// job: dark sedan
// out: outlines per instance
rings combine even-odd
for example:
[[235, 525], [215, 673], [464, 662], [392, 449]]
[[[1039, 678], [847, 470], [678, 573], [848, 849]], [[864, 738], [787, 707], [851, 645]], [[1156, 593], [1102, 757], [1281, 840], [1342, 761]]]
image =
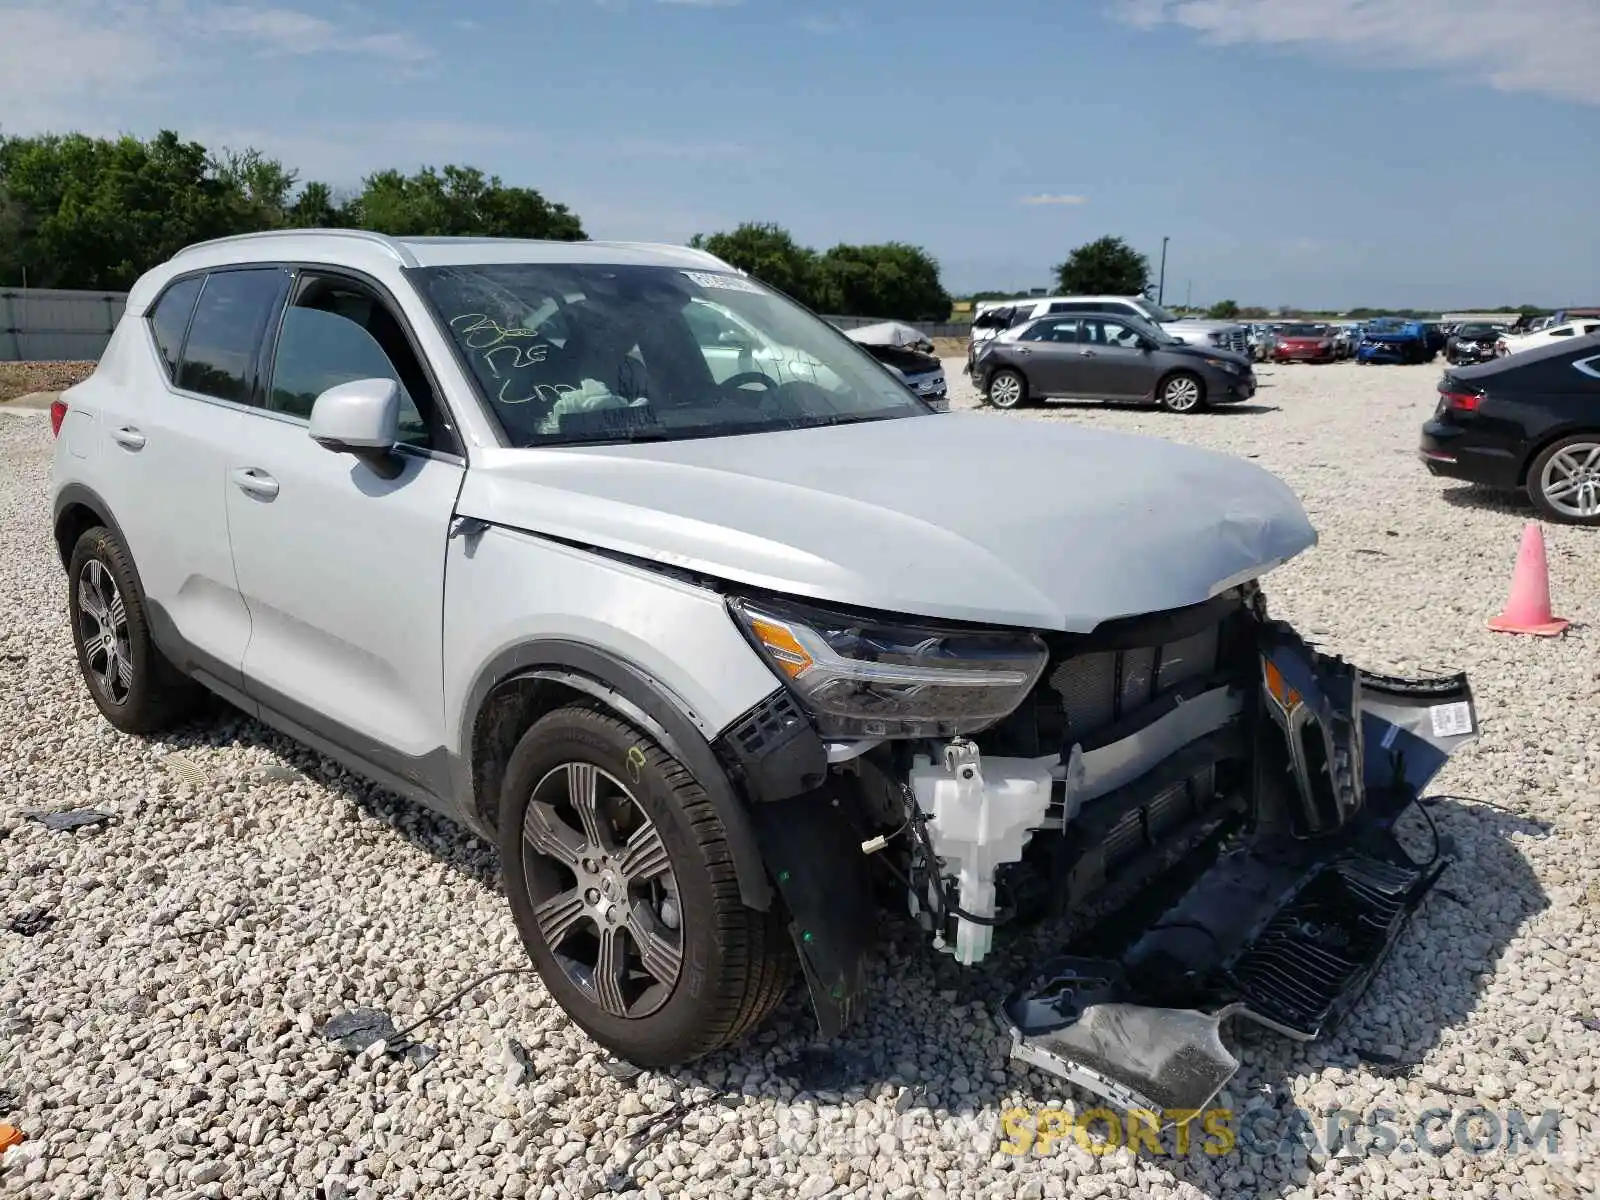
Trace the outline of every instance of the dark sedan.
[[1243, 354], [1183, 343], [1152, 324], [1130, 316], [1103, 314], [1073, 314], [1043, 317], [1006, 332], [980, 345], [973, 366], [973, 378], [993, 406], [1007, 410], [1035, 400], [1093, 400], [1126, 403], [1157, 403], [1169, 411], [1189, 414], [1210, 405], [1249, 400], [1257, 386], [1250, 360]]
[[1600, 335], [1593, 335], [1447, 371], [1439, 384], [1440, 399], [1434, 417], [1423, 426], [1420, 454], [1430, 473], [1509, 490], [1525, 491], [1535, 506], [1551, 520], [1600, 527]]
[[1455, 365], [1489, 362], [1497, 356], [1497, 345], [1502, 332], [1500, 327], [1487, 324], [1468, 324], [1457, 327], [1446, 343], [1445, 354], [1448, 364]]

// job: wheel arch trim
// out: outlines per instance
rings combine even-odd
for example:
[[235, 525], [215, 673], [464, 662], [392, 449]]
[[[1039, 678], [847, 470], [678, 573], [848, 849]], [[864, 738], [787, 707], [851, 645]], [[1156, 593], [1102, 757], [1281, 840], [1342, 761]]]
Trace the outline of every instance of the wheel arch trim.
[[64, 570], [69, 563], [72, 547], [62, 545], [61, 534], [64, 516], [70, 508], [81, 507], [90, 511], [117, 536], [127, 553], [132, 565], [132, 550], [127, 541], [109, 506], [97, 492], [82, 483], [70, 482], [63, 485], [55, 495], [52, 507], [52, 535], [57, 545]]
[[755, 834], [754, 823], [712, 747], [681, 698], [637, 665], [600, 647], [565, 639], [536, 639], [518, 643], [499, 652], [477, 672], [463, 704], [458, 737], [457, 780], [458, 806], [465, 812], [475, 811], [473, 747], [475, 726], [489, 696], [501, 686], [519, 680], [542, 680], [567, 686], [598, 701], [619, 716], [639, 726], [692, 773], [709, 798], [724, 826], [744, 905], [762, 912], [771, 909], [773, 892]]

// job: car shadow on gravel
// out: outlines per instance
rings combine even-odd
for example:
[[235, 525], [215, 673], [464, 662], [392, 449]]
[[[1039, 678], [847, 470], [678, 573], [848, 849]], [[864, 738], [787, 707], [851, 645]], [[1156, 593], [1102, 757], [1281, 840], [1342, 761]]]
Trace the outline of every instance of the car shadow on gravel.
[[1444, 502], [1456, 508], [1523, 517], [1533, 517], [1537, 512], [1525, 492], [1491, 488], [1483, 485], [1468, 485], [1445, 488], [1440, 494]]

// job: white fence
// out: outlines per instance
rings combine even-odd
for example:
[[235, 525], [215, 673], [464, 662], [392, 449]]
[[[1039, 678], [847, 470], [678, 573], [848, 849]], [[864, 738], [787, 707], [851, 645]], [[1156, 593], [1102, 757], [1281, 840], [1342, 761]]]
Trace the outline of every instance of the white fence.
[[0, 361], [97, 361], [125, 307], [127, 293], [52, 289], [0, 289]]

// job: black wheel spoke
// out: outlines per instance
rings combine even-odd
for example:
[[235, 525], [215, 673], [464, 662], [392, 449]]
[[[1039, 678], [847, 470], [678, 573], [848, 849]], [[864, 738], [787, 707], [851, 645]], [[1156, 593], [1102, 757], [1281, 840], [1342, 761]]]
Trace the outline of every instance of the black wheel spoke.
[[636, 886], [654, 879], [666, 873], [670, 867], [670, 860], [666, 848], [659, 832], [653, 824], [644, 823], [629, 840], [618, 860], [619, 870], [629, 886]]
[[626, 951], [620, 928], [601, 926], [598, 955], [593, 974], [595, 992], [602, 1009], [613, 1016], [624, 1017], [628, 1015], [628, 1007], [623, 988], [626, 970]]
[[558, 894], [538, 905], [534, 911], [534, 916], [547, 945], [553, 950], [560, 946], [579, 924], [588, 917], [583, 895], [576, 888]]
[[599, 808], [599, 772], [593, 764], [582, 762], [570, 762], [566, 766], [569, 802], [580, 822], [589, 847], [594, 852], [604, 852], [612, 841]]
[[533, 801], [528, 805], [523, 822], [523, 838], [536, 852], [557, 860], [570, 869], [576, 869], [582, 859], [586, 846], [583, 836], [559, 819], [551, 805], [540, 801]]
[[642, 902], [636, 902], [631, 909], [626, 927], [638, 949], [641, 964], [644, 970], [660, 983], [670, 988], [676, 981], [681, 968], [682, 952], [673, 935], [661, 927], [650, 908]]

